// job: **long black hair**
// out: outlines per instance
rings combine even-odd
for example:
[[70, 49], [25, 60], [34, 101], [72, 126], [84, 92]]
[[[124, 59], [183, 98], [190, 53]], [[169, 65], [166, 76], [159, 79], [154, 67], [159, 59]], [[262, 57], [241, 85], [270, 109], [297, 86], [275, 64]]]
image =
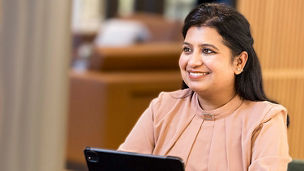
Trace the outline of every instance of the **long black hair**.
[[262, 78], [261, 69], [259, 61], [253, 46], [254, 41], [251, 35], [250, 29], [250, 25], [246, 18], [241, 14], [233, 8], [223, 4], [211, 3], [203, 3], [191, 11], [185, 19], [183, 28], [182, 33], [185, 39], [187, 32], [189, 28], [194, 26], [199, 27], [203, 26], [210, 27], [216, 29], [218, 33], [222, 36], [225, 45], [231, 49], [233, 58], [238, 55], [245, 50], [248, 54], [247, 62], [241, 74], [235, 76], [235, 90], [238, 95], [242, 98], [247, 100], [256, 101], [273, 101], [267, 98], [264, 92]]

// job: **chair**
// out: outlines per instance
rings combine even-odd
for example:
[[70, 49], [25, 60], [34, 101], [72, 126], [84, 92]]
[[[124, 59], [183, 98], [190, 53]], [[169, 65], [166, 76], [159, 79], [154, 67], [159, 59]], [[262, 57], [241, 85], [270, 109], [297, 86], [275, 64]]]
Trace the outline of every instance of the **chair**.
[[288, 171], [304, 171], [304, 160], [292, 160], [288, 165]]

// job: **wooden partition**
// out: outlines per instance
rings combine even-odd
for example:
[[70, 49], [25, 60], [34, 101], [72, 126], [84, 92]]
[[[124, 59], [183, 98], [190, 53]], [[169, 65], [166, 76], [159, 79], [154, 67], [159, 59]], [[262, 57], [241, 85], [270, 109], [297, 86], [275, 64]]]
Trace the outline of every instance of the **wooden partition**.
[[288, 109], [291, 121], [288, 131], [290, 149], [290, 153], [293, 158], [297, 158], [304, 159], [304, 138], [303, 134], [304, 130], [304, 105], [304, 61], [303, 57], [304, 41], [304, 11], [304, 0], [298, 0], [239, 0], [237, 8], [249, 20], [255, 41], [254, 45], [261, 62], [263, 70], [264, 84], [267, 95], [282, 104]]
[[81, 72], [71, 71], [70, 76], [70, 96], [69, 119], [67, 150], [67, 160], [69, 169], [78, 169], [85, 168], [85, 159], [83, 153], [84, 148], [87, 146], [111, 149], [116, 149], [122, 143], [141, 114], [148, 106], [151, 100], [156, 97], [162, 91], [171, 91], [180, 89], [182, 83], [179, 71], [171, 70], [173, 71], [152, 71], [130, 72], [105, 72], [91, 71]]

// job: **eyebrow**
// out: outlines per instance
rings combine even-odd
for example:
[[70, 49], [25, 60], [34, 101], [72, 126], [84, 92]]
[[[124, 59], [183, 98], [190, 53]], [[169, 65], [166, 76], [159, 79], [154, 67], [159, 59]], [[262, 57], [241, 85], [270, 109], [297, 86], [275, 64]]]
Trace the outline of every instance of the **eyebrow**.
[[[205, 43], [204, 44], [200, 44], [200, 47], [207, 47], [205, 46], [210, 47], [211, 47], [217, 50], [220, 50], [215, 46], [211, 44]], [[187, 42], [185, 42], [182, 44], [190, 46], [191, 44]]]

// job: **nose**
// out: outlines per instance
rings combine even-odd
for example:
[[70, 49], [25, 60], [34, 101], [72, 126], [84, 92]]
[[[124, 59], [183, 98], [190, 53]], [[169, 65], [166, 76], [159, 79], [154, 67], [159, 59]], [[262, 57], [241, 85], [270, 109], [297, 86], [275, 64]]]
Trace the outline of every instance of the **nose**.
[[203, 64], [203, 60], [201, 55], [200, 54], [196, 52], [197, 53], [193, 53], [190, 57], [188, 63], [189, 66], [194, 67], [199, 66]]

